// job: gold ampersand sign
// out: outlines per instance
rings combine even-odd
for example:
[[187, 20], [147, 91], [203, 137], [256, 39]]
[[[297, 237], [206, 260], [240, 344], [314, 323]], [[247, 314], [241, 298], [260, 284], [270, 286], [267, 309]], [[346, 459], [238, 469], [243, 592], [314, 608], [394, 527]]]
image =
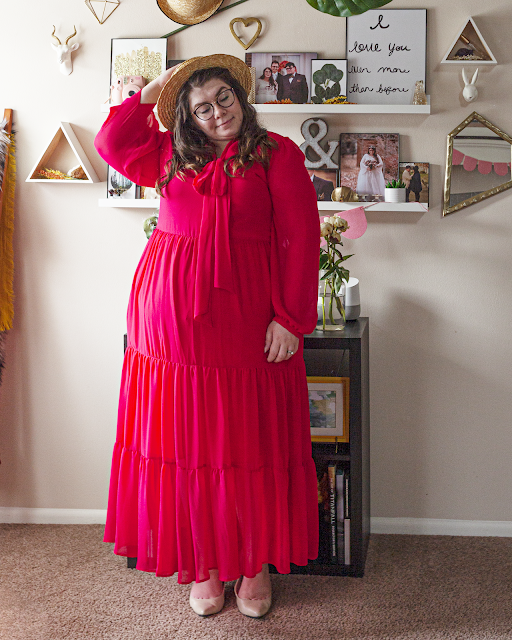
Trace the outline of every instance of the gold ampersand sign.
[[[234, 18], [230, 23], [230, 29], [233, 36], [242, 47], [246, 50], [254, 43], [261, 33], [262, 27], [261, 21], [258, 18], [252, 17], [244, 19], [245, 18]], [[242, 23], [246, 27], [256, 22], [257, 26], [256, 32], [249, 42], [246, 45], [237, 35], [234, 30], [234, 23]]]

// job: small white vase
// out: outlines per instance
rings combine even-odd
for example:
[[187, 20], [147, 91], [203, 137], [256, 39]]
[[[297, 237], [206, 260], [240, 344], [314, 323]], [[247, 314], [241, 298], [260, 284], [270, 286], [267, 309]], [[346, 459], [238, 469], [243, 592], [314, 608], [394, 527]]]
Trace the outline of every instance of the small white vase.
[[406, 188], [389, 188], [385, 187], [385, 202], [394, 203], [406, 203]]

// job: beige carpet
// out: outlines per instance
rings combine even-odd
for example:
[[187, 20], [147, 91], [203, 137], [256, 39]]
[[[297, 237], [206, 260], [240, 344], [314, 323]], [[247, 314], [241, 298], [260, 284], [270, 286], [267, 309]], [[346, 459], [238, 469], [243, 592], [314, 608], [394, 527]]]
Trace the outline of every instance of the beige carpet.
[[301, 576], [272, 576], [275, 604], [263, 620], [244, 618], [236, 608], [231, 582], [228, 586], [226, 606], [219, 615], [200, 619], [188, 606], [189, 586], [177, 585], [176, 578], [161, 578], [126, 568], [125, 560], [113, 555], [111, 546], [101, 542], [102, 527], [94, 525], [0, 525], [0, 640], [159, 640], [163, 639], [184, 640], [206, 639], [233, 640], [253, 639], [264, 640], [335, 640], [512, 639], [512, 539], [455, 537], [374, 535], [371, 541], [366, 574], [363, 579]]

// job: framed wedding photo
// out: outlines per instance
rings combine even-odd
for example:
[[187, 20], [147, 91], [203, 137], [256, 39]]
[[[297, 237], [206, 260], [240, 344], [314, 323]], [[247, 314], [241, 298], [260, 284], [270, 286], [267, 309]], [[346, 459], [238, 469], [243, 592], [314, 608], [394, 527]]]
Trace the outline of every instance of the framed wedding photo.
[[380, 202], [384, 200], [384, 194], [385, 184], [398, 178], [399, 172], [399, 134], [377, 133], [341, 133], [340, 137], [339, 186], [347, 186], [357, 193], [360, 201], [373, 202]]
[[261, 104], [278, 101], [288, 100], [296, 104], [302, 104], [309, 103], [311, 99], [311, 61], [317, 58], [317, 53], [261, 53], [246, 53], [245, 61], [248, 66], [255, 68], [255, 104]]
[[309, 395], [310, 419], [312, 441], [319, 442], [349, 442], [349, 378], [341, 377], [321, 377], [307, 376]]
[[347, 97], [347, 61], [343, 59], [335, 59], [331, 60], [321, 59], [311, 60], [312, 85], [311, 86], [311, 102], [317, 104], [321, 104], [327, 100], [341, 96]]

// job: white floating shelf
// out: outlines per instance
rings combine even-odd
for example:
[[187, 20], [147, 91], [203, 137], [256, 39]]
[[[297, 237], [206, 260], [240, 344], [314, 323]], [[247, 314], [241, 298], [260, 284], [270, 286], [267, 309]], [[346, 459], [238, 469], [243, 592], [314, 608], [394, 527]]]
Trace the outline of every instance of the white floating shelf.
[[120, 208], [130, 208], [153, 209], [159, 209], [160, 199], [133, 199], [111, 198], [106, 199], [99, 199], [99, 207]]
[[[337, 104], [324, 104], [320, 105], [312, 104], [254, 104], [256, 111], [260, 113], [290, 114], [291, 113], [320, 115], [331, 114], [341, 114], [345, 113], [360, 114], [430, 114], [430, 96], [427, 96], [428, 101], [428, 105], [379, 105], [357, 104], [335, 105]], [[100, 107], [102, 112], [108, 113], [111, 105], [105, 104]]]
[[384, 202], [376, 203], [363, 203], [353, 202], [349, 203], [339, 202], [318, 202], [318, 207], [320, 211], [341, 211], [364, 206], [367, 211], [394, 212], [423, 212], [428, 209], [428, 205], [426, 205], [414, 202], [404, 203], [388, 203]]
[[[372, 205], [367, 207], [368, 211], [409, 212], [425, 212], [424, 206], [428, 211], [428, 206], [414, 202], [408, 203], [374, 203], [354, 203], [332, 202], [318, 202], [318, 209], [321, 211], [341, 211], [358, 207], [362, 205]], [[99, 200], [99, 207], [120, 208], [159, 209], [159, 200], [129, 199], [108, 198]]]
[[428, 96], [428, 105], [385, 105], [351, 104], [340, 105], [332, 104], [323, 104], [319, 105], [313, 104], [257, 104], [253, 105], [258, 113], [290, 113], [319, 115], [330, 114], [341, 114], [345, 113], [356, 114], [430, 114], [430, 97]]

